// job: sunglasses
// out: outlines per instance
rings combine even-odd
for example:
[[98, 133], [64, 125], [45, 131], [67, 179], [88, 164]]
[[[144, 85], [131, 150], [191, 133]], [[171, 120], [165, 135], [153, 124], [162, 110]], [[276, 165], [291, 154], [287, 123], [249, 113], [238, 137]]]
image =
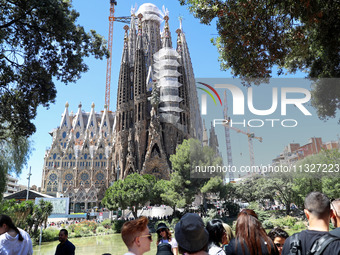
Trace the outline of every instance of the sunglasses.
[[150, 234], [146, 235], [142, 235], [138, 237], [147, 237], [151, 242], [152, 240], [152, 235]]
[[165, 229], [160, 229], [159, 232], [165, 232], [167, 230]]
[[281, 248], [279, 247], [283, 247], [284, 244], [276, 243], [275, 242], [276, 247]]

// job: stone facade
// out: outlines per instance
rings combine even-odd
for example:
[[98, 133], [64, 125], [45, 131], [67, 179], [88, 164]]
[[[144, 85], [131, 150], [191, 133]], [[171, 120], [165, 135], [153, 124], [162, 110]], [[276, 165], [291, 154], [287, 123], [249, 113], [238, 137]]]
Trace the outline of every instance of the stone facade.
[[[171, 171], [170, 156], [175, 153], [177, 145], [182, 143], [184, 139], [196, 138], [202, 141], [203, 135], [202, 121], [200, 116], [195, 81], [189, 52], [184, 33], [181, 29], [177, 29], [177, 49], [172, 48], [171, 35], [168, 22], [169, 18], [167, 10], [163, 14], [154, 4], [143, 4], [137, 12], [132, 11], [131, 22], [130, 26], [125, 26], [124, 46], [120, 68], [117, 95], [116, 113], [109, 112], [106, 108], [100, 113], [95, 113], [93, 103], [91, 112], [83, 112], [81, 103], [76, 114], [69, 114], [67, 104], [59, 127], [52, 131], [53, 140], [51, 147], [46, 152], [43, 171], [42, 186], [42, 192], [56, 196], [67, 196], [71, 198], [71, 211], [80, 211], [99, 206], [106, 190], [114, 180], [126, 178], [130, 173], [152, 174], [161, 179], [169, 179]], [[165, 22], [164, 31], [160, 33], [160, 26], [163, 15]]]

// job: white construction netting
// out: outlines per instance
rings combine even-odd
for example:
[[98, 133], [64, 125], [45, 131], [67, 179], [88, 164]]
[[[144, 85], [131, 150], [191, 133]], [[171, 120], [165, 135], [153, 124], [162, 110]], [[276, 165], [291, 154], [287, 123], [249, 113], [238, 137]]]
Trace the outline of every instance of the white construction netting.
[[153, 4], [149, 3], [144, 3], [146, 4], [141, 5], [138, 10], [136, 14], [136, 17], [140, 12], [143, 16], [143, 20], [149, 20], [161, 22], [162, 20], [161, 16], [162, 17], [163, 16], [162, 12], [158, 9], [158, 7]]
[[154, 76], [157, 80], [157, 85], [160, 89], [160, 101], [159, 108], [161, 120], [163, 122], [170, 123], [175, 125], [179, 123], [180, 118], [179, 113], [183, 111], [179, 106], [179, 104], [183, 99], [179, 97], [179, 92], [178, 88], [183, 85], [178, 82], [178, 78], [181, 74], [176, 70], [180, 65], [178, 61], [179, 57], [180, 57], [176, 50], [167, 47], [163, 48], [154, 54], [154, 60], [155, 62], [153, 66], [154, 72], [155, 70]]

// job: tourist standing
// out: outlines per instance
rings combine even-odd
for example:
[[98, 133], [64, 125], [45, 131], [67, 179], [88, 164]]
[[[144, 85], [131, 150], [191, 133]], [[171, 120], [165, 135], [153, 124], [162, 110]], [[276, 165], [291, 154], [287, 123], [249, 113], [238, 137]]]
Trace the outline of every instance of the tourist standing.
[[223, 226], [223, 222], [221, 220], [217, 219], [213, 219], [213, 220], [208, 222], [206, 228], [209, 234], [208, 251], [209, 255], [225, 255], [225, 253], [221, 246], [222, 240], [222, 239], [225, 235], [225, 230]]
[[283, 247], [284, 244], [286, 240], [289, 236], [287, 232], [282, 229], [278, 227], [277, 227], [273, 229], [268, 233], [268, 235], [272, 240], [274, 243], [274, 244], [278, 250], [280, 255], [281, 255]]
[[59, 233], [59, 237], [60, 245], [59, 243], [56, 249], [55, 255], [74, 255], [75, 253], [75, 247], [68, 239], [68, 231], [65, 229], [61, 229]]
[[159, 223], [156, 231], [158, 235], [157, 241], [157, 245], [164, 243], [168, 243], [171, 245], [172, 251], [174, 255], [178, 255], [178, 245], [176, 239], [172, 237], [171, 233], [169, 229], [165, 223]]
[[32, 255], [33, 251], [32, 242], [28, 233], [23, 230], [16, 227], [9, 216], [5, 215], [0, 215], [0, 255]]
[[[314, 244], [316, 244], [319, 239], [324, 236], [329, 235], [329, 225], [330, 219], [333, 214], [330, 207], [330, 201], [328, 197], [324, 194], [319, 192], [310, 192], [306, 197], [304, 203], [304, 212], [308, 221], [309, 225], [308, 229], [300, 232], [289, 237], [284, 244], [282, 254], [287, 255], [291, 253], [291, 249], [295, 248], [291, 245], [291, 241], [298, 235], [298, 241], [299, 247], [295, 247], [302, 252], [300, 254], [308, 254], [311, 250]], [[327, 245], [322, 254], [340, 254], [340, 240], [334, 240]]]
[[223, 226], [225, 230], [225, 233], [223, 237], [222, 238], [222, 242], [223, 250], [226, 251], [226, 248], [230, 242], [234, 237], [234, 235], [232, 231], [232, 229], [228, 224], [224, 223], [223, 222]]
[[138, 219], [126, 222], [124, 224], [121, 230], [121, 235], [124, 242], [128, 249], [128, 252], [124, 254], [126, 255], [141, 255], [150, 250], [150, 245], [152, 241], [152, 236], [149, 229], [147, 225], [149, 220], [145, 217], [143, 216], [139, 218]]
[[264, 229], [256, 214], [253, 210], [247, 209], [243, 209], [238, 215], [237, 219], [236, 228], [236, 237], [229, 244], [226, 248], [226, 254], [229, 255], [240, 255], [238, 254], [253, 255], [259, 254], [266, 255], [279, 255], [278, 251]]
[[175, 236], [178, 243], [179, 252], [182, 254], [187, 254], [204, 255], [208, 255], [207, 250], [207, 246], [209, 238], [209, 235], [200, 216], [198, 214], [190, 213], [186, 213], [176, 225], [175, 230]]

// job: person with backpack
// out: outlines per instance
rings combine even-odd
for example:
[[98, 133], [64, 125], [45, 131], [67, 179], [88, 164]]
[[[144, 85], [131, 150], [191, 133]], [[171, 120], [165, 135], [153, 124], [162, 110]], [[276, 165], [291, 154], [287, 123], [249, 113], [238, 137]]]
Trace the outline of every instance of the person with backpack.
[[308, 230], [304, 230], [289, 237], [285, 242], [283, 248], [282, 255], [306, 255], [304, 254], [317, 255], [321, 254], [328, 255], [340, 255], [340, 239], [337, 238], [329, 234], [329, 225], [330, 219], [333, 214], [330, 205], [330, 200], [325, 194], [318, 192], [311, 192], [306, 197], [304, 203], [304, 212], [309, 224]]

